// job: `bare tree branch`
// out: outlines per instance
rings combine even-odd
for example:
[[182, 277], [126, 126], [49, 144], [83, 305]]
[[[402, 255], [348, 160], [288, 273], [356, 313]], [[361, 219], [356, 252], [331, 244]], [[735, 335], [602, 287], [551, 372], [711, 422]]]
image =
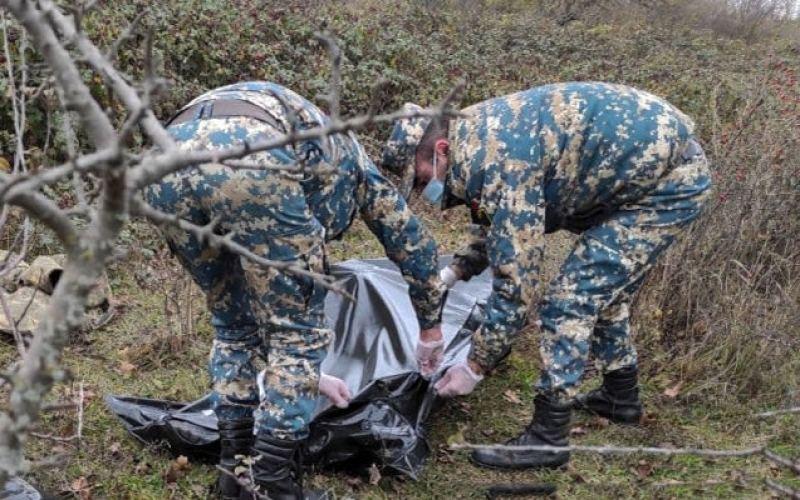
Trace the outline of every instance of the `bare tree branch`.
[[547, 445], [513, 446], [496, 444], [482, 445], [467, 443], [449, 445], [451, 450], [462, 450], [466, 449], [479, 450], [508, 451], [532, 451], [555, 452], [579, 452], [594, 453], [602, 455], [621, 454], [651, 454], [668, 456], [681, 455], [689, 455], [711, 457], [737, 457], [757, 455], [762, 453], [766, 447], [760, 446], [735, 450], [719, 450], [695, 448], [671, 448], [649, 447], [620, 447], [608, 445], [599, 446], [573, 445], [563, 447]]
[[136, 32], [141, 21], [148, 12], [147, 8], [145, 8], [139, 12], [112, 44], [103, 56], [104, 60], [111, 64], [115, 62], [119, 51], [123, 43], [132, 37]]
[[390, 123], [399, 119], [419, 117], [462, 116], [458, 111], [449, 110], [443, 111], [438, 107], [433, 109], [424, 109], [416, 111], [400, 111], [382, 114], [371, 117], [366, 115], [358, 116], [339, 122], [297, 131], [281, 136], [250, 143], [246, 142], [223, 150], [181, 151], [176, 149], [147, 157], [132, 176], [131, 183], [137, 189], [144, 187], [169, 174], [194, 164], [211, 163], [222, 163], [227, 160], [240, 158], [256, 152], [280, 148], [298, 142], [316, 139], [350, 131], [358, 130], [375, 123]]
[[341, 50], [331, 34], [326, 31], [324, 32], [315, 33], [315, 38], [323, 44], [328, 50], [332, 64], [331, 65], [331, 73], [329, 86], [324, 98], [328, 103], [330, 119], [334, 123], [338, 122], [341, 116], [340, 111], [341, 74]]
[[796, 499], [800, 499], [800, 491], [795, 490], [789, 487], [776, 482], [766, 477], [765, 482], [766, 486], [771, 490], [784, 496], [789, 498]]
[[356, 300], [331, 277], [313, 272], [302, 268], [291, 262], [269, 260], [254, 253], [242, 245], [234, 241], [232, 233], [222, 236], [214, 233], [215, 221], [205, 226], [200, 226], [191, 223], [175, 215], [162, 212], [149, 205], [140, 199], [133, 199], [131, 211], [148, 219], [159, 226], [170, 225], [178, 227], [195, 235], [201, 243], [205, 243], [213, 247], [221, 247], [265, 267], [278, 269], [288, 273], [313, 279], [327, 289], [353, 300]]
[[99, 149], [114, 145], [114, 128], [98, 103], [93, 99], [69, 53], [61, 44], [47, 19], [48, 11], [36, 8], [29, 0], [3, 0], [3, 4], [17, 19], [31, 37], [34, 44], [51, 69], [56, 80], [63, 91], [68, 109], [76, 111], [89, 137]]
[[[40, 0], [40, 4], [50, 15], [54, 22], [64, 34], [65, 38], [73, 41], [86, 60], [106, 81], [126, 108], [130, 111], [142, 108], [142, 104], [135, 89], [125, 81], [121, 75], [103, 55], [99, 49], [84, 35], [76, 30], [73, 24], [48, 0]], [[175, 143], [149, 108], [142, 117], [142, 124], [146, 134], [159, 147], [165, 150], [173, 149]]]
[[[13, 187], [0, 198], [3, 202], [18, 206], [22, 208], [53, 230], [64, 245], [68, 250], [74, 248], [77, 241], [77, 233], [72, 223], [53, 201], [41, 194], [34, 191]], [[0, 173], [0, 181], [4, 181], [8, 176]]]
[[13, 335], [18, 352], [21, 357], [25, 355], [25, 348], [22, 336], [18, 329], [17, 321], [15, 319], [9, 307], [5, 297], [5, 291], [0, 288], [0, 305], [2, 305], [3, 312], [8, 322], [11, 326]]
[[786, 467], [791, 470], [797, 474], [800, 474], [800, 464], [792, 461], [781, 456], [765, 448], [764, 455], [767, 460], [780, 466]]

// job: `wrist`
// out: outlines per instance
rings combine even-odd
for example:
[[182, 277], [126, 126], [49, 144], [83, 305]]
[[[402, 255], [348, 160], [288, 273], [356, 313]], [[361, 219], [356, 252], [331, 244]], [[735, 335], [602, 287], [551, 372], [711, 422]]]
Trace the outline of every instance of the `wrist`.
[[441, 269], [439, 276], [443, 283], [449, 288], [453, 287], [456, 282], [460, 280], [461, 274], [460, 270], [452, 264]]
[[419, 335], [419, 339], [424, 342], [438, 342], [443, 340], [443, 337], [440, 325], [437, 325], [432, 328], [421, 330]]
[[473, 373], [482, 377], [486, 374], [486, 370], [476, 361], [472, 359], [468, 359], [467, 364], [470, 369]]

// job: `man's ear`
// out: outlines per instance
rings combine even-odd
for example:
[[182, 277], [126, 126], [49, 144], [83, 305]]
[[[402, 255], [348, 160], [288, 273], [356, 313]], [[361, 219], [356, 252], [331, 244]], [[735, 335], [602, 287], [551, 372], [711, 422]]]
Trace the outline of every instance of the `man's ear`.
[[449, 154], [449, 141], [446, 139], [438, 139], [435, 143], [434, 148], [435, 152], [439, 154], [445, 155], [445, 156]]

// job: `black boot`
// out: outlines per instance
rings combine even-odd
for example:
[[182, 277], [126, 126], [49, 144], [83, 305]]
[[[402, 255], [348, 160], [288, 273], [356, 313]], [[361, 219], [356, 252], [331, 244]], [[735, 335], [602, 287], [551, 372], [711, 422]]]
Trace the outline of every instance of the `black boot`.
[[[251, 417], [242, 419], [232, 420], [218, 420], [218, 427], [220, 435], [220, 466], [235, 475], [235, 469], [241, 462], [236, 456], [249, 456], [253, 442], [253, 427], [254, 421]], [[225, 500], [240, 499], [241, 487], [234, 476], [220, 472], [217, 487], [221, 498]]]
[[638, 368], [634, 366], [629, 366], [603, 374], [603, 383], [601, 387], [582, 395], [578, 395], [574, 401], [574, 408], [591, 412], [601, 416], [613, 422], [623, 424], [635, 424], [639, 423], [643, 410], [638, 391]]
[[280, 439], [263, 432], [257, 435], [253, 447], [254, 462], [252, 467], [253, 475], [258, 492], [265, 495], [274, 500], [300, 500], [325, 498], [319, 491], [304, 491], [302, 484], [301, 440]]
[[[571, 409], [570, 403], [560, 403], [552, 394], [543, 394], [535, 397], [534, 402], [534, 413], [532, 421], [519, 436], [506, 442], [509, 446], [533, 446], [537, 445], [568, 446], [568, 438]], [[559, 452], [547, 451], [521, 451], [491, 450], [475, 450], [472, 455], [472, 461], [479, 465], [489, 467], [507, 469], [540, 468], [558, 468], [568, 462], [570, 455], [568, 451]]]

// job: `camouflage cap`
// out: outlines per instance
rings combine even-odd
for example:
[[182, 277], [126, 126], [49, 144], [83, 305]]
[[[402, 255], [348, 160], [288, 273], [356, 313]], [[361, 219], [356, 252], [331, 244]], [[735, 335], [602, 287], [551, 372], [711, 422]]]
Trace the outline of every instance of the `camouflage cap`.
[[[381, 163], [382, 167], [393, 174], [400, 177], [400, 183], [398, 187], [402, 195], [407, 199], [413, 186], [415, 171], [415, 156], [416, 148], [431, 120], [427, 117], [416, 117], [396, 120], [390, 136], [383, 149]], [[424, 110], [421, 106], [411, 103], [405, 103], [402, 108], [403, 112], [407, 113]]]

